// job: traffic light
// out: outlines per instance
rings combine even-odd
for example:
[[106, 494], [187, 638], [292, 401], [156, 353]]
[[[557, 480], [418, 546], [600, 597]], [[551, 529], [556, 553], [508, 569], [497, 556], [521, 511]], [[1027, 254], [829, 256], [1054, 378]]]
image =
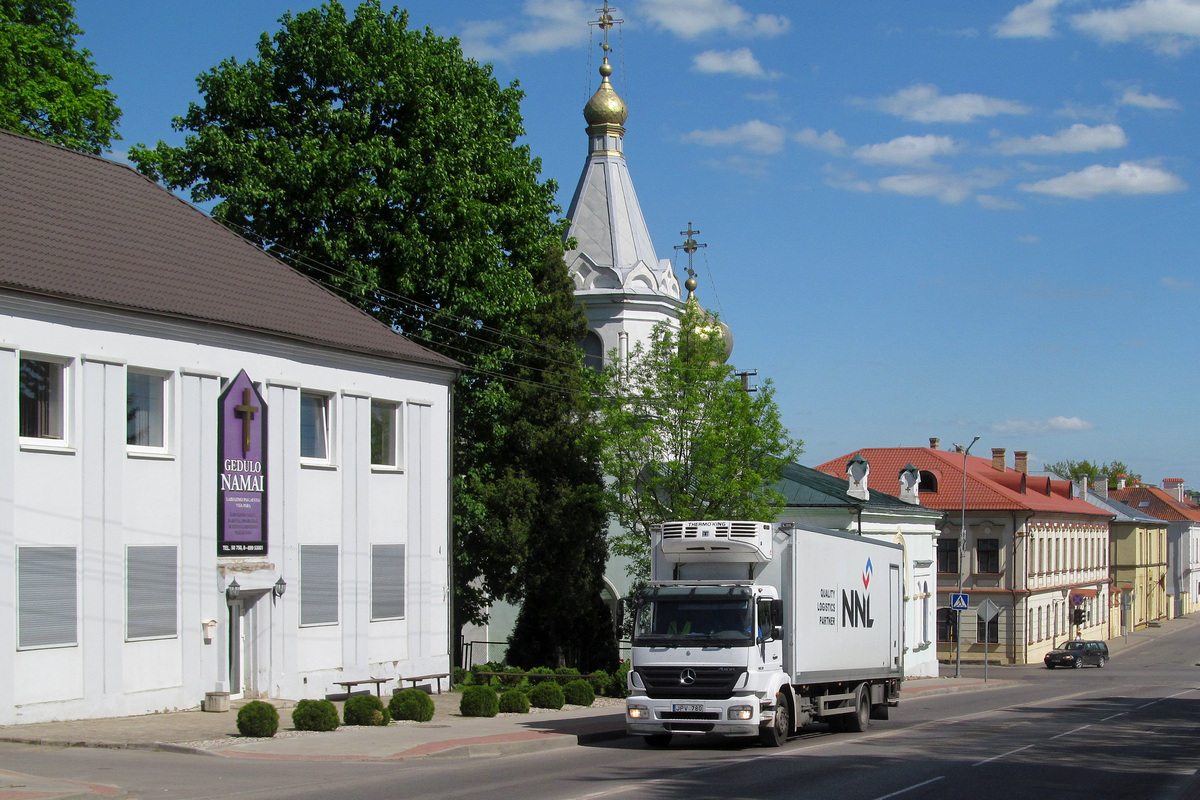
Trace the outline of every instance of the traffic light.
[[1076, 625], [1082, 625], [1085, 621], [1085, 614], [1084, 609], [1077, 607], [1071, 611], [1071, 622]]

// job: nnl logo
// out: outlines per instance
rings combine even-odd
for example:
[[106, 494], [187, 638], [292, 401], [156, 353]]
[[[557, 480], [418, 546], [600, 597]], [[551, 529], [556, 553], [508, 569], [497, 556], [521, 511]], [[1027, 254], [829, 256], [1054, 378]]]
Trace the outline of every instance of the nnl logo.
[[873, 627], [874, 621], [870, 612], [870, 598], [867, 592], [873, 572], [873, 566], [869, 558], [863, 572], [864, 591], [852, 590], [842, 590], [842, 599], [841, 606], [843, 627]]

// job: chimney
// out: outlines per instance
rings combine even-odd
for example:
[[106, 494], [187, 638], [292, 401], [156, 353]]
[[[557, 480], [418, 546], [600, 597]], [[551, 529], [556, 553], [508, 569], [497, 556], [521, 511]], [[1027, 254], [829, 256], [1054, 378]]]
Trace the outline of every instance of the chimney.
[[1108, 479], [1107, 475], [1099, 474], [1093, 488], [1093, 490], [1101, 497], [1108, 500]]
[[846, 472], [849, 483], [847, 494], [855, 498], [866, 501], [870, 499], [868, 487], [868, 477], [870, 469], [869, 463], [859, 454], [855, 454], [847, 464]]
[[1085, 475], [1079, 475], [1075, 481], [1075, 487], [1079, 498], [1086, 500], [1088, 496], [1088, 477]]
[[1127, 476], [1123, 473], [1117, 474], [1117, 490], [1123, 490], [1126, 488]]
[[1016, 450], [1018, 451], [1014, 451], [1015, 467], [1017, 471], [1027, 475], [1028, 473], [1028, 451]]
[[919, 505], [919, 494], [920, 472], [913, 464], [909, 463], [906, 467], [901, 470], [899, 474], [899, 480], [900, 490], [899, 499], [903, 502], [910, 504]]
[[1006, 460], [1006, 448], [992, 448], [992, 465], [994, 469], [1003, 472], [1006, 468], [1005, 464]]
[[1185, 501], [1184, 494], [1184, 479], [1180, 478], [1167, 478], [1162, 480], [1162, 488], [1175, 500], [1181, 503]]
[[935, 450], [939, 450], [940, 442], [940, 438], [936, 437], [929, 437], [929, 445], [930, 449]]

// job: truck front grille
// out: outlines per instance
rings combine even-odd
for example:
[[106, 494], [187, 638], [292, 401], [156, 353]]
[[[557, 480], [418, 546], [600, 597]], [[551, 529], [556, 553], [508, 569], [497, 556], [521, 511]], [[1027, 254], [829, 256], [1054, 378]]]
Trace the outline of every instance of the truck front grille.
[[706, 667], [653, 666], [637, 668], [638, 672], [646, 689], [647, 696], [651, 698], [707, 699], [724, 699], [732, 696], [734, 687], [746, 672], [744, 667]]

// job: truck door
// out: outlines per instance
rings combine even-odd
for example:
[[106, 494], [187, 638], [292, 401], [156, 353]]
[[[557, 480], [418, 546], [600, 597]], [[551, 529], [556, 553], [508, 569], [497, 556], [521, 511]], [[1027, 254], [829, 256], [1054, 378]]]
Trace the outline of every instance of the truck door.
[[904, 613], [903, 608], [903, 596], [900, 565], [892, 564], [889, 570], [889, 595], [891, 599], [889, 616], [889, 669], [901, 670], [901, 657], [903, 650], [904, 633], [903, 628]]

